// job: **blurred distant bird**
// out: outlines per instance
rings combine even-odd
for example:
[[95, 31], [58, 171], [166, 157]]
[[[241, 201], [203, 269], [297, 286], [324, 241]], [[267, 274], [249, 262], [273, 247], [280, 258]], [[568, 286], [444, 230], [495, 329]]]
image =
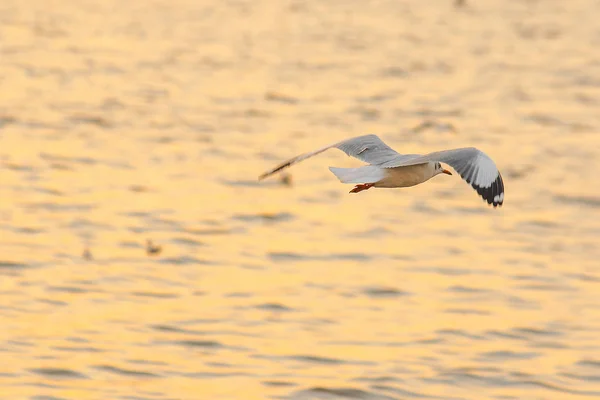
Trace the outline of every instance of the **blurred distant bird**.
[[83, 258], [86, 260], [92, 260], [92, 257], [93, 259], [90, 249], [86, 247], [84, 250], [83, 254]]
[[283, 185], [288, 186], [292, 186], [292, 178], [291, 174], [282, 174], [280, 179], [280, 183]]
[[158, 245], [153, 244], [153, 242], [152, 241], [148, 239], [146, 242], [146, 252], [148, 256], [160, 254], [161, 250], [162, 252], [162, 247]]
[[422, 183], [441, 173], [452, 175], [450, 171], [443, 168], [440, 163], [446, 163], [459, 173], [462, 178], [474, 188], [481, 197], [495, 208], [503, 204], [504, 196], [504, 187], [501, 175], [492, 159], [478, 149], [472, 147], [448, 150], [430, 153], [425, 155], [409, 154], [399, 154], [388, 146], [376, 135], [366, 135], [356, 137], [323, 147], [315, 151], [299, 155], [281, 164], [275, 168], [263, 174], [258, 178], [261, 180], [279, 171], [306, 159], [319, 154], [331, 148], [337, 148], [347, 154], [369, 164], [358, 168], [329, 168], [342, 183], [351, 183], [356, 185], [349, 193], [356, 193], [374, 187], [386, 188], [409, 187]]

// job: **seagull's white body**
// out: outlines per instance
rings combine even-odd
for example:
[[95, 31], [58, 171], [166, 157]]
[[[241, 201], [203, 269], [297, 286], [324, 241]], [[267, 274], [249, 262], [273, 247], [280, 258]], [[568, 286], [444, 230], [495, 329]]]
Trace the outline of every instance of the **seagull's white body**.
[[430, 179], [438, 173], [433, 162], [414, 165], [398, 168], [389, 168], [385, 169], [374, 166], [368, 166], [356, 168], [344, 168], [328, 167], [338, 178], [342, 183], [373, 183], [373, 187], [386, 188], [397, 188], [414, 186]]
[[495, 207], [503, 205], [504, 195], [504, 186], [502, 178], [492, 159], [476, 148], [462, 148], [431, 153], [426, 155], [408, 154], [404, 155], [398, 153], [389, 147], [375, 135], [364, 135], [326, 146], [315, 151], [297, 156], [287, 161], [270, 171], [260, 176], [259, 179], [263, 179], [285, 168], [335, 147], [354, 157], [369, 164], [356, 168], [345, 168], [329, 167], [342, 183], [353, 183], [358, 185], [350, 192], [355, 193], [372, 187], [389, 188], [410, 187], [424, 182], [441, 173], [452, 174], [441, 167], [440, 162], [448, 164], [458, 172], [462, 178], [473, 187], [484, 200]]

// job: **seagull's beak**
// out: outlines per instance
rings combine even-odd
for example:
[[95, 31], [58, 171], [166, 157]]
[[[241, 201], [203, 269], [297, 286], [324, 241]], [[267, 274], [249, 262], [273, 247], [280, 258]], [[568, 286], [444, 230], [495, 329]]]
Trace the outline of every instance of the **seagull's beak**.
[[442, 169], [442, 173], [449, 175], [451, 175], [453, 174], [449, 171], [445, 169]]

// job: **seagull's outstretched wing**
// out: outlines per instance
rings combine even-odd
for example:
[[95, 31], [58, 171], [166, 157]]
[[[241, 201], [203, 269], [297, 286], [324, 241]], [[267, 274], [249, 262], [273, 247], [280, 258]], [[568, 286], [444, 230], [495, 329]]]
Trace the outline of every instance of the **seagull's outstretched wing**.
[[332, 148], [338, 148], [348, 155], [372, 165], [379, 165], [395, 161], [400, 162], [404, 157], [385, 144], [378, 136], [372, 134], [352, 138], [333, 144], [321, 148], [312, 152], [302, 154], [288, 160], [271, 170], [261, 175], [259, 181], [279, 171], [306, 159], [312, 157]]
[[426, 162], [442, 162], [451, 166], [465, 181], [471, 185], [484, 200], [495, 207], [503, 205], [504, 195], [504, 186], [502, 177], [493, 160], [483, 152], [475, 148], [471, 147], [436, 152], [412, 158], [398, 162], [389, 162], [379, 166], [383, 168], [392, 168], [425, 163]]

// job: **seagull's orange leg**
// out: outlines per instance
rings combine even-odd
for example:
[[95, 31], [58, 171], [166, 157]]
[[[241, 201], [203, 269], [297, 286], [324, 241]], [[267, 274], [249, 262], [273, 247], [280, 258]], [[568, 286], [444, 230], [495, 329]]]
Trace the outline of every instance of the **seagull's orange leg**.
[[374, 183], [368, 183], [364, 184], [360, 184], [355, 186], [349, 193], [357, 193], [364, 190], [368, 190], [370, 188], [374, 186]]

